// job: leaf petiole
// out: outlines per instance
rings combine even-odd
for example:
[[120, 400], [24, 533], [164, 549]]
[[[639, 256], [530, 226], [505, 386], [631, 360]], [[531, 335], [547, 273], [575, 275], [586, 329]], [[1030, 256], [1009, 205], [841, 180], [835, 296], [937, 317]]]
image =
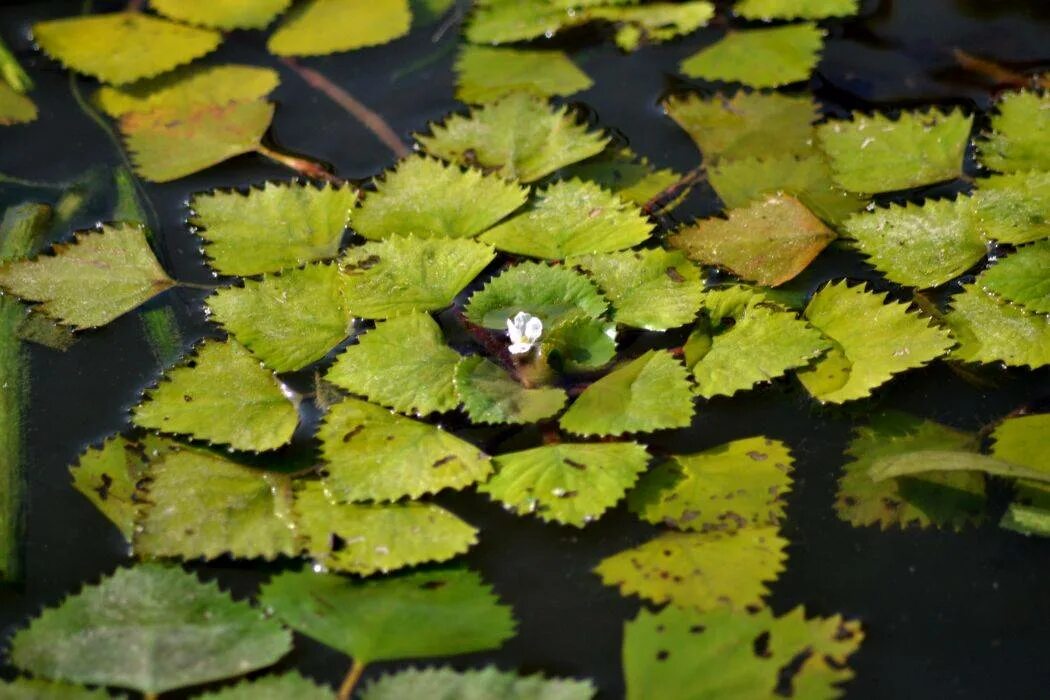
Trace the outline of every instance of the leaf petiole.
[[342, 184], [344, 180], [334, 175], [318, 162], [279, 151], [261, 144], [256, 147], [256, 152], [297, 172], [310, 179], [321, 180], [335, 184]]
[[337, 694], [337, 700], [349, 700], [353, 691], [360, 679], [365, 669], [365, 664], [355, 659], [341, 684]]

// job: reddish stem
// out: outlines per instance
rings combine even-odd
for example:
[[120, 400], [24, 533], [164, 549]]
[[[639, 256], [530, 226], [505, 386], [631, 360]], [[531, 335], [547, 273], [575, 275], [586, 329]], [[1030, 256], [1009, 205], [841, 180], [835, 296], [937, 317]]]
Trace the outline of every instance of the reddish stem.
[[646, 202], [642, 208], [644, 213], [649, 214], [660, 211], [682, 194], [686, 190], [702, 178], [703, 174], [703, 169], [699, 167], [690, 171], [677, 181], [660, 192]]
[[326, 181], [335, 184], [343, 184], [344, 180], [334, 175], [319, 163], [308, 159], [284, 153], [270, 148], [260, 144], [256, 149], [256, 152], [297, 172], [308, 178]]
[[1042, 88], [1050, 87], [1050, 78], [1035, 76], [1029, 76], [1012, 70], [992, 61], [975, 56], [959, 48], [955, 48], [952, 52], [957, 63], [965, 69], [992, 79], [997, 84], [1019, 87], [1029, 87], [1034, 84]]

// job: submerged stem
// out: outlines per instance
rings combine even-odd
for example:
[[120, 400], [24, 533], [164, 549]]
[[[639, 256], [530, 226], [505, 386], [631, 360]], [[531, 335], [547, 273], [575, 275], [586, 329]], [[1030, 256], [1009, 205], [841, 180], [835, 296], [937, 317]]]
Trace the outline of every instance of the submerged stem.
[[291, 58], [286, 57], [281, 59], [284, 64], [294, 71], [313, 88], [321, 92], [346, 111], [369, 130], [399, 158], [405, 157], [411, 153], [411, 149], [405, 145], [381, 115], [367, 107], [344, 89], [334, 83], [318, 71], [300, 64]]
[[337, 694], [337, 700], [349, 700], [354, 689], [361, 677], [365, 668], [365, 664], [355, 659], [352, 665], [341, 684]]
[[326, 181], [335, 184], [342, 184], [344, 180], [330, 173], [324, 166], [317, 162], [306, 158], [291, 155], [261, 144], [256, 148], [256, 152], [295, 171], [308, 178]]
[[1050, 87], [1050, 79], [1038, 76], [1029, 76], [1015, 71], [990, 60], [978, 57], [958, 48], [954, 48], [952, 52], [956, 61], [962, 68], [989, 78], [999, 84], [1017, 87], [1029, 87], [1034, 84], [1042, 88]]
[[642, 208], [643, 212], [648, 215], [661, 211], [703, 177], [703, 167], [698, 167], [688, 172], [677, 181], [658, 193], [646, 202]]

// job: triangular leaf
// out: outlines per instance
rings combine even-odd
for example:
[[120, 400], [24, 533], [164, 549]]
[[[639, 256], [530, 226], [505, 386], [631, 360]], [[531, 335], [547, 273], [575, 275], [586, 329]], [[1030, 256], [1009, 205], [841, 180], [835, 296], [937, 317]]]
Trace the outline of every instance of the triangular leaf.
[[943, 319], [960, 345], [952, 351], [952, 358], [968, 362], [991, 363], [1001, 362], [1009, 366], [1027, 366], [1034, 369], [1050, 364], [1050, 324], [1046, 315], [1031, 313], [1018, 306], [1008, 304], [972, 285], [966, 285], [962, 292], [952, 297], [949, 312]]
[[421, 238], [471, 238], [483, 232], [520, 207], [526, 201], [527, 189], [493, 175], [486, 175], [474, 168], [465, 169], [426, 157], [410, 157], [375, 182], [377, 191], [367, 194], [361, 207], [352, 212], [352, 224], [356, 232], [368, 239], [379, 240], [393, 234], [411, 234]]
[[976, 284], [984, 290], [995, 294], [1010, 302], [1019, 304], [1029, 311], [1040, 313], [1050, 313], [1050, 241], [1042, 241], [1020, 248], [1013, 254], [1006, 257], [982, 273], [976, 280]]
[[314, 56], [383, 44], [408, 33], [412, 21], [408, 0], [307, 0], [293, 8], [269, 38], [267, 48], [278, 56]]
[[259, 451], [277, 448], [290, 440], [298, 421], [296, 406], [286, 395], [282, 384], [245, 349], [233, 341], [222, 342], [211, 340], [201, 344], [188, 362], [171, 370], [155, 388], [147, 392], [145, 400], [134, 409], [133, 420], [137, 425], [169, 433], [186, 434], [198, 439], [229, 445], [235, 449]]
[[427, 313], [413, 313], [376, 324], [376, 328], [359, 337], [357, 342], [340, 355], [324, 378], [342, 388], [403, 413], [423, 415], [453, 410], [459, 403], [453, 383], [453, 376], [461, 355], [446, 345], [440, 327]]
[[315, 264], [258, 280], [245, 280], [243, 287], [227, 287], [219, 290], [206, 301], [215, 321], [223, 326], [242, 344], [271, 368], [279, 372], [298, 370], [322, 358], [348, 335], [353, 320], [344, 298], [341, 273], [335, 265]]
[[581, 435], [620, 435], [626, 433], [647, 432], [690, 425], [694, 409], [687, 369], [667, 352], [652, 350], [616, 369], [587, 387], [560, 419], [560, 426], [570, 432]]
[[271, 665], [291, 649], [291, 635], [278, 624], [244, 602], [235, 602], [213, 584], [204, 584], [181, 569], [154, 564], [144, 564], [122, 570], [66, 599], [59, 607], [44, 611], [28, 628], [17, 633], [11, 641], [11, 662], [17, 667], [41, 677], [72, 682], [123, 687], [146, 693], [157, 693], [234, 676]]
[[124, 86], [102, 86], [94, 98], [108, 115], [117, 119], [129, 113], [163, 110], [173, 114], [190, 113], [201, 107], [210, 105], [219, 106], [231, 102], [250, 101], [265, 97], [279, 85], [279, 76], [275, 70], [252, 65], [226, 64], [222, 65], [191, 66]]
[[812, 23], [800, 23], [778, 27], [732, 31], [714, 44], [683, 60], [680, 65], [681, 72], [690, 77], [714, 81], [737, 82], [757, 88], [776, 87], [807, 80], [817, 64], [823, 45], [824, 31]]
[[490, 666], [481, 669], [458, 672], [448, 668], [407, 669], [396, 674], [384, 676], [366, 686], [361, 693], [360, 700], [404, 700], [408, 698], [470, 698], [500, 700], [591, 700], [597, 691], [589, 681], [556, 678], [548, 679], [539, 674], [520, 676], [512, 672], [504, 672]]
[[984, 237], [1006, 243], [1019, 245], [1050, 237], [1050, 172], [1036, 172], [1032, 171], [993, 176], [977, 181], [977, 190], [969, 200], [973, 206], [975, 222]]
[[251, 680], [247, 680], [225, 688], [196, 696], [196, 700], [288, 700], [292, 697], [296, 700], [331, 700], [335, 697], [330, 688], [318, 684], [294, 671], [290, 671], [279, 675], [267, 675]]
[[566, 96], [589, 88], [594, 83], [564, 52], [548, 50], [527, 50], [466, 45], [458, 56], [455, 67], [457, 75], [456, 99], [468, 103], [482, 103], [497, 100], [515, 92], [523, 92], [543, 97], [550, 96]]
[[784, 568], [786, 541], [781, 538], [774, 527], [743, 528], [734, 534], [717, 532], [699, 533], [667, 533], [636, 547], [605, 558], [595, 570], [606, 585], [618, 587], [622, 595], [637, 595], [656, 604], [668, 603], [677, 607], [709, 610], [724, 606], [738, 610], [760, 603], [768, 593], [766, 584], [775, 579]]
[[564, 390], [552, 387], [526, 388], [496, 364], [478, 355], [462, 358], [455, 371], [455, 386], [458, 397], [471, 421], [478, 424], [522, 424], [533, 423], [555, 415], [562, 409], [568, 399]]
[[138, 225], [119, 223], [103, 226], [99, 231], [79, 232], [72, 243], [52, 246], [53, 255], [12, 262], [0, 267], [0, 286], [26, 300], [41, 302], [39, 309], [60, 321], [78, 328], [89, 328], [103, 325], [131, 310], [175, 284], [158, 263], [147, 241], [145, 229]]
[[24, 124], [33, 121], [38, 117], [38, 109], [30, 98], [16, 91], [4, 81], [0, 80], [0, 125]]
[[150, 0], [150, 6], [158, 12], [171, 18], [189, 23], [225, 30], [240, 29], [263, 29], [278, 15], [288, 8], [292, 0]]
[[575, 180], [557, 181], [538, 193], [527, 210], [483, 234], [480, 239], [502, 251], [520, 255], [557, 260], [576, 255], [615, 251], [629, 248], [646, 240], [654, 229], [636, 207], [594, 184]]
[[260, 601], [293, 629], [353, 657], [356, 662], [364, 664], [376, 661], [453, 655], [495, 648], [514, 635], [514, 622], [509, 608], [500, 604], [478, 575], [465, 569], [449, 568], [361, 582], [335, 575], [287, 572], [276, 576], [261, 589]]
[[325, 487], [330, 497], [337, 501], [394, 501], [406, 496], [413, 498], [447, 488], [458, 489], [484, 479], [492, 470], [489, 459], [480, 449], [439, 428], [392, 413], [384, 408], [354, 399], [347, 399], [331, 407], [318, 432], [326, 469]]
[[1002, 172], [1013, 172], [1035, 170], [1050, 171], [1050, 154], [1045, 146], [1050, 135], [1050, 94], [1021, 91], [1005, 94], [997, 105], [997, 113], [991, 118], [991, 130], [978, 145], [981, 160], [986, 167]]
[[77, 463], [70, 470], [75, 488], [82, 494], [107, 518], [119, 529], [129, 542], [134, 532], [136, 519], [141, 506], [136, 500], [136, 486], [146, 471], [146, 465], [140, 454], [134, 452], [127, 440], [119, 436], [107, 440], [98, 448], [90, 448], [81, 455]]
[[551, 36], [562, 28], [586, 22], [586, 16], [579, 12], [571, 12], [569, 7], [545, 0], [520, 0], [513, 2], [479, 2], [472, 13], [465, 29], [465, 38], [476, 44], [498, 44], [532, 39], [544, 36]]
[[607, 302], [588, 278], [563, 266], [552, 266], [541, 263], [526, 262], [513, 266], [489, 280], [485, 287], [471, 296], [465, 308], [465, 315], [471, 322], [487, 328], [505, 330], [507, 321], [521, 311], [541, 318], [546, 329], [554, 326], [558, 321], [575, 316], [594, 318], [601, 316], [607, 308]]
[[[567, 167], [559, 171], [562, 179], [574, 178], [595, 184], [618, 195], [621, 199], [643, 206], [682, 179], [681, 174], [669, 169], [656, 169], [646, 158], [640, 157], [628, 148], [619, 148], [610, 146], [594, 157]], [[677, 199], [667, 204], [663, 208], [671, 208], [677, 203]], [[688, 188], [683, 188], [683, 194], [688, 194]]]
[[495, 171], [504, 177], [532, 182], [560, 168], [601, 152], [610, 139], [599, 132], [590, 132], [566, 106], [552, 109], [545, 100], [527, 94], [515, 93], [495, 102], [473, 109], [469, 116], [453, 115], [442, 124], [433, 126], [431, 136], [417, 135], [418, 140], [426, 152], [449, 161]]
[[496, 474], [478, 489], [518, 513], [533, 513], [542, 519], [581, 527], [597, 519], [609, 508], [616, 504], [648, 465], [649, 457], [644, 447], [634, 442], [589, 444], [559, 443], [501, 455], [494, 458]]
[[1050, 473], [1050, 458], [1045, 448], [1045, 440], [1050, 430], [1050, 414], [1044, 413], [1006, 418], [991, 434], [993, 442], [991, 452], [996, 458], [1041, 471]]
[[215, 269], [227, 275], [251, 275], [282, 270], [336, 255], [357, 195], [353, 188], [325, 186], [320, 188], [296, 183], [281, 184], [268, 182], [260, 189], [251, 188], [246, 195], [233, 191], [217, 191], [195, 195], [190, 202], [192, 212], [189, 221], [206, 243], [205, 251]]

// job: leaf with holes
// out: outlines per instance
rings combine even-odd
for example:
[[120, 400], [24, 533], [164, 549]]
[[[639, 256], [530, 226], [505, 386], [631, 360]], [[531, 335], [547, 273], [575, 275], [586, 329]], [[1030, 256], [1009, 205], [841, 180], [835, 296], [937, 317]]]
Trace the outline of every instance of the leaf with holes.
[[500, 100], [473, 109], [469, 116], [451, 115], [443, 124], [431, 126], [431, 135], [417, 135], [417, 139], [426, 152], [449, 161], [493, 171], [506, 178], [515, 178], [523, 182], [532, 182], [560, 168], [585, 159], [602, 151], [610, 139], [600, 132], [589, 131], [567, 107], [553, 108], [543, 99], [523, 93], [515, 93]]
[[471, 296], [465, 308], [465, 315], [470, 322], [486, 328], [505, 330], [507, 321], [523, 311], [540, 318], [547, 329], [561, 321], [573, 317], [597, 318], [604, 313], [608, 305], [595, 286], [588, 278], [563, 266], [551, 266], [543, 263], [525, 262], [511, 267], [489, 280], [485, 287]]
[[96, 685], [115, 686], [153, 694], [235, 676], [269, 666], [291, 650], [291, 634], [248, 604], [234, 601], [214, 584], [202, 584], [195, 576], [180, 569], [157, 564], [141, 564], [113, 574], [65, 599], [60, 606], [45, 611], [11, 639], [10, 660], [17, 668], [43, 678]]
[[477, 489], [517, 513], [534, 514], [546, 522], [555, 522], [581, 527], [596, 520], [608, 509], [620, 501], [648, 465], [649, 456], [643, 446], [633, 442], [588, 444], [578, 443], [559, 443], [501, 455], [494, 458], [495, 475]]
[[411, 12], [408, 0], [307, 0], [296, 5], [282, 20], [267, 42], [267, 47], [271, 53], [281, 56], [313, 56], [346, 51], [387, 43], [408, 33], [411, 23]]
[[471, 421], [478, 424], [521, 424], [534, 423], [557, 414], [564, 406], [568, 397], [562, 389], [551, 387], [526, 388], [496, 364], [478, 355], [462, 358], [455, 371], [455, 386], [458, 397]]
[[1006, 303], [994, 296], [982, 291], [975, 285], [966, 285], [962, 291], [951, 298], [949, 311], [943, 319], [958, 342], [950, 357], [967, 362], [990, 363], [1000, 362], [1009, 366], [1027, 366], [1034, 369], [1050, 364], [1050, 326], [1047, 315], [1028, 312], [1021, 307]]
[[858, 428], [846, 452], [853, 459], [844, 466], [834, 508], [841, 519], [855, 526], [877, 525], [883, 530], [896, 526], [904, 528], [913, 525], [924, 528], [929, 526], [957, 530], [980, 521], [985, 513], [985, 484], [982, 475], [971, 472], [933, 472], [875, 482], [869, 472], [879, 459], [930, 450], [977, 451], [976, 436], [901, 412], [890, 411], [874, 415], [869, 425]]
[[367, 239], [379, 240], [394, 234], [411, 234], [420, 238], [472, 238], [490, 228], [524, 204], [528, 189], [493, 175], [487, 175], [474, 168], [463, 169], [428, 157], [409, 157], [375, 183], [376, 191], [367, 194], [361, 207], [352, 212], [352, 224], [355, 231]]
[[647, 432], [690, 425], [694, 410], [687, 369], [667, 352], [652, 350], [616, 369], [587, 387], [560, 419], [562, 429], [580, 435], [621, 435], [626, 433]]
[[991, 129], [978, 144], [978, 150], [981, 161], [987, 167], [1001, 172], [1050, 171], [1050, 150], [1046, 146], [1050, 133], [1050, 95], [1026, 91], [1005, 93], [997, 105], [997, 113], [991, 117]]
[[434, 412], [444, 412], [454, 410], [459, 404], [452, 378], [461, 356], [446, 344], [439, 325], [426, 313], [413, 313], [379, 323], [339, 356], [325, 377], [330, 383], [405, 414], [425, 415]]
[[1032, 171], [993, 176], [977, 180], [977, 190], [969, 200], [973, 206], [975, 224], [985, 238], [1012, 244], [1019, 245], [1050, 237], [1050, 172], [1038, 172]]
[[818, 63], [825, 32], [812, 23], [801, 23], [777, 27], [731, 31], [720, 40], [682, 61], [678, 69], [687, 76], [712, 81], [737, 82], [756, 88], [775, 87], [807, 80]]
[[205, 252], [215, 270], [228, 275], [253, 275], [300, 266], [309, 262], [333, 257], [337, 254], [357, 193], [352, 187], [315, 186], [296, 183], [267, 183], [261, 189], [251, 188], [246, 195], [235, 191], [216, 191], [195, 195], [190, 201], [191, 214], [189, 221], [205, 241]]
[[509, 607], [499, 604], [498, 599], [476, 573], [462, 568], [446, 568], [385, 578], [362, 581], [336, 575], [301, 572], [287, 572], [277, 575], [261, 588], [259, 601], [296, 631], [348, 655], [361, 664], [387, 660], [454, 655], [497, 648], [514, 634], [515, 624]]
[[668, 98], [663, 105], [667, 113], [690, 137], [701, 151], [708, 167], [723, 160], [793, 155], [806, 156], [812, 153], [813, 122], [818, 118], [817, 106], [811, 96], [793, 96], [781, 94], [738, 91], [731, 96], [722, 94], [706, 97], [695, 94]]
[[779, 441], [760, 436], [735, 441], [694, 454], [674, 455], [643, 476], [637, 487], [628, 498], [628, 505], [643, 519], [653, 524], [662, 524], [682, 530], [708, 531], [713, 530], [734, 531], [745, 527], [775, 526], [784, 515], [784, 497], [791, 489], [793, 459], [787, 445]]
[[245, 280], [243, 287], [224, 287], [206, 300], [214, 319], [273, 370], [283, 372], [298, 370], [322, 358], [348, 335], [353, 321], [343, 295], [341, 274], [335, 265], [315, 264], [258, 280]]
[[162, 110], [172, 114], [191, 113], [202, 107], [223, 105], [230, 102], [252, 101], [265, 97], [279, 85], [279, 76], [275, 70], [251, 65], [225, 64], [223, 65], [189, 66], [149, 79], [122, 86], [102, 86], [96, 94], [94, 99], [109, 116], [119, 118], [129, 113]]
[[907, 304], [887, 301], [887, 294], [870, 293], [861, 285], [850, 287], [844, 280], [825, 286], [812, 297], [804, 313], [805, 319], [832, 342], [832, 348], [810, 368], [798, 372], [799, 379], [810, 394], [823, 403], [840, 403], [865, 397], [898, 373], [923, 365], [944, 354], [953, 344], [953, 339], [946, 330], [933, 325], [926, 317], [910, 312]]
[[455, 98], [463, 102], [476, 104], [494, 101], [516, 92], [522, 92], [542, 97], [553, 96], [566, 96], [590, 88], [593, 82], [563, 51], [549, 50], [528, 50], [466, 45], [458, 56], [455, 66], [457, 77]]
[[744, 279], [768, 286], [776, 286], [795, 278], [837, 235], [793, 196], [777, 194], [752, 203], [747, 208], [728, 211], [727, 219], [716, 218], [704, 219], [680, 230], [668, 240], [673, 246], [682, 250], [693, 260], [726, 268]]
[[262, 99], [235, 102], [219, 105], [205, 104], [186, 110], [163, 108], [147, 112], [131, 112], [120, 118], [120, 128], [137, 173], [146, 179], [155, 182], [168, 182], [200, 171], [234, 157], [257, 150], [273, 116], [275, 105]]
[[136, 499], [136, 485], [146, 472], [146, 463], [125, 438], [118, 436], [107, 439], [99, 448], [91, 447], [81, 454], [76, 465], [70, 468], [74, 487], [83, 495], [108, 519], [120, 530], [125, 539], [130, 541], [133, 534], [138, 513], [142, 506]]
[[339, 261], [344, 274], [345, 292], [349, 308], [355, 315], [372, 319], [384, 319], [420, 311], [436, 311], [451, 305], [454, 299], [495, 257], [495, 251], [489, 246], [472, 240], [437, 238], [427, 239], [410, 236], [393, 235], [381, 241], [373, 241], [348, 249]]
[[680, 251], [669, 251], [657, 248], [575, 257], [566, 262], [582, 269], [589, 274], [612, 304], [614, 320], [619, 324], [650, 330], [665, 330], [685, 325], [694, 319], [702, 303], [704, 284], [698, 268], [687, 260]]
[[493, 470], [488, 456], [476, 447], [437, 427], [392, 413], [385, 408], [350, 398], [331, 407], [318, 432], [326, 470], [325, 489], [334, 501], [394, 501], [406, 496], [413, 498], [447, 488], [460, 489], [486, 478]]
[[1050, 241], [1042, 241], [1020, 248], [1014, 253], [1002, 259], [979, 275], [975, 284], [986, 291], [995, 294], [1012, 303], [1019, 304], [1029, 311], [1045, 314], [1050, 312]]
[[183, 434], [205, 441], [229, 445], [235, 449], [258, 451], [274, 449], [289, 442], [298, 422], [297, 406], [285, 393], [283, 385], [244, 348], [233, 341], [208, 340], [201, 344], [189, 361], [170, 370], [157, 386], [147, 392], [144, 401], [133, 410], [133, 421], [139, 426], [168, 433]]
[[151, 0], [150, 5], [158, 12], [171, 18], [193, 24], [225, 30], [242, 29], [264, 29], [277, 16], [286, 10], [291, 4], [291, 0]]
[[43, 255], [31, 260], [17, 260], [0, 266], [0, 287], [24, 299], [40, 303], [39, 310], [61, 322], [79, 329], [101, 326], [123, 315], [176, 284], [161, 267], [149, 246], [146, 230], [137, 224], [118, 223], [104, 225], [100, 230], [78, 232], [72, 243], [53, 245], [51, 255]]
[[385, 504], [334, 504], [330, 502], [319, 482], [308, 482], [296, 495], [297, 526], [305, 542], [306, 553], [329, 570], [366, 576], [379, 572], [387, 572], [424, 563], [445, 561], [465, 552], [477, 542], [477, 530], [448, 511], [436, 505], [416, 502]]
[[742, 528], [732, 534], [715, 531], [703, 533], [665, 533], [641, 545], [606, 558], [594, 569], [605, 585], [618, 587], [622, 595], [637, 595], [656, 604], [669, 603], [675, 607], [708, 610], [724, 606], [738, 611], [760, 603], [768, 593], [767, 584], [776, 579], [784, 569], [786, 541], [780, 537], [775, 527]]
[[[629, 148], [608, 147], [596, 156], [562, 169], [559, 173], [562, 179], [577, 179], [595, 184], [618, 195], [623, 200], [643, 206], [680, 181], [683, 175], [669, 169], [656, 169], [646, 158], [638, 156]], [[686, 186], [680, 195], [663, 205], [661, 209], [672, 209], [689, 190]]]
[[251, 680], [246, 680], [224, 688], [195, 696], [196, 700], [287, 700], [292, 697], [298, 700], [331, 700], [335, 697], [329, 687], [318, 684], [294, 671], [278, 674], [265, 675]]
[[407, 698], [465, 698], [513, 700], [591, 700], [597, 691], [590, 681], [554, 678], [548, 679], [539, 674], [520, 676], [513, 672], [500, 671], [492, 665], [484, 668], [460, 672], [449, 668], [409, 669], [381, 677], [364, 687], [360, 695], [361, 700], [403, 700]]
[[820, 144], [830, 160], [836, 182], [849, 191], [875, 193], [906, 189], [952, 179], [962, 175], [963, 161], [974, 117], [953, 110], [947, 113], [932, 109], [925, 112], [903, 112], [895, 119], [879, 113], [869, 115], [854, 113], [851, 120], [831, 120], [817, 127], [816, 132]]
[[748, 20], [784, 20], [801, 19], [818, 20], [835, 17], [845, 17], [858, 14], [858, 0], [741, 0], [733, 6], [733, 14]]
[[106, 83], [124, 84], [163, 73], [213, 51], [222, 42], [222, 35], [216, 31], [191, 27], [143, 13], [128, 11], [56, 19], [37, 23], [32, 28], [33, 38], [45, 52], [71, 70], [93, 76]]
[[594, 184], [575, 180], [558, 181], [539, 191], [526, 210], [483, 234], [480, 239], [502, 251], [525, 256], [558, 260], [571, 256], [622, 250], [644, 242], [652, 234], [653, 227], [635, 205], [625, 202], [616, 195]]

